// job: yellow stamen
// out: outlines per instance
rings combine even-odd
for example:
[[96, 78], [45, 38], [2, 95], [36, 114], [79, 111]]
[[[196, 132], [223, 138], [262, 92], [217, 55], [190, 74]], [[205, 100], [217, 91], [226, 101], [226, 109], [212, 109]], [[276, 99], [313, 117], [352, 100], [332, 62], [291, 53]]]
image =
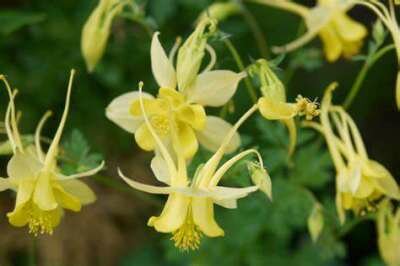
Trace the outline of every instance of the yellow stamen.
[[168, 134], [170, 130], [170, 127], [168, 118], [166, 116], [158, 115], [153, 115], [151, 118], [151, 123], [154, 128], [159, 135], [164, 136]]
[[38, 236], [38, 234], [47, 234], [52, 235], [54, 226], [53, 227], [54, 212], [57, 210], [45, 211], [40, 209], [37, 205], [32, 202], [28, 202], [23, 208], [22, 212], [24, 212], [28, 213], [28, 221], [29, 233], [35, 235], [33, 236]]
[[202, 235], [201, 231], [198, 228], [195, 224], [193, 219], [192, 212], [190, 206], [185, 221], [181, 227], [174, 232], [173, 231], [173, 236], [171, 238], [175, 243], [175, 247], [179, 248], [181, 250], [186, 251], [191, 250], [195, 250], [199, 248], [200, 242]]
[[306, 118], [306, 120], [312, 120], [312, 119], [320, 114], [320, 112], [318, 108], [318, 104], [316, 101], [312, 101], [300, 95], [298, 95], [296, 99], [296, 102], [299, 116], [305, 116]]

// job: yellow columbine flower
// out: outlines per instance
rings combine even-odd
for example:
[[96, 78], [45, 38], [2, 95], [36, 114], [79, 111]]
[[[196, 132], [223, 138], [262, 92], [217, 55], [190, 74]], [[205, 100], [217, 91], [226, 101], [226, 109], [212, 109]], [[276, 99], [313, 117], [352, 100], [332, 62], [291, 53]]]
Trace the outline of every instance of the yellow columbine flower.
[[309, 120], [318, 115], [319, 113], [316, 103], [312, 102], [305, 98], [298, 96], [296, 103], [288, 103], [286, 99], [286, 94], [284, 85], [269, 66], [267, 61], [263, 59], [259, 59], [250, 69], [251, 73], [257, 76], [261, 85], [260, 89], [263, 95], [258, 102], [260, 112], [267, 120], [281, 120], [288, 128], [290, 136], [289, 154], [292, 154], [295, 148], [297, 135], [295, 123], [293, 118], [297, 115], [305, 115], [308, 120]]
[[[145, 113], [145, 100], [139, 99], [145, 121], [153, 137], [160, 147], [160, 154], [156, 157], [158, 162], [152, 168], [157, 179], [169, 185], [161, 187], [143, 184], [128, 178], [119, 170], [120, 176], [133, 188], [153, 194], [168, 194], [168, 199], [160, 216], [149, 218], [148, 225], [163, 233], [173, 233], [172, 239], [175, 243], [175, 246], [183, 250], [194, 249], [198, 248], [203, 234], [209, 237], [223, 236], [224, 232], [214, 219], [214, 203], [227, 208], [236, 208], [238, 199], [244, 197], [258, 189], [258, 185], [241, 188], [235, 188], [219, 186], [218, 184], [226, 172], [238, 161], [248, 155], [255, 154], [258, 158], [259, 164], [262, 169], [262, 160], [258, 152], [253, 149], [246, 150], [236, 155], [219, 167], [220, 162], [231, 140], [239, 126], [253, 113], [257, 110], [257, 106], [253, 106], [235, 125], [229, 132], [216, 152], [205, 164], [200, 166], [192, 180], [187, 176], [186, 161], [181, 151], [182, 146], [174, 145], [174, 153], [170, 152], [159, 137], [158, 133]], [[174, 138], [178, 137], [173, 130]], [[264, 178], [269, 178], [267, 174]]]
[[332, 91], [337, 85], [334, 83], [327, 88], [325, 93], [321, 108], [321, 126], [314, 124], [310, 124], [315, 128], [324, 134], [330, 153], [336, 169], [336, 190], [337, 188], [336, 203], [339, 216], [342, 223], [345, 221], [345, 210], [351, 210], [358, 215], [362, 215], [368, 211], [375, 211], [377, 202], [384, 196], [395, 199], [400, 199], [400, 191], [397, 183], [391, 174], [384, 166], [368, 157], [363, 141], [356, 125], [350, 116], [345, 111], [342, 107], [331, 105]]
[[67, 209], [75, 212], [80, 211], [82, 205], [86, 205], [95, 201], [95, 195], [87, 185], [80, 181], [76, 180], [76, 178], [92, 175], [98, 172], [103, 167], [103, 163], [98, 167], [89, 171], [68, 176], [62, 174], [58, 171], [56, 158], [58, 151], [58, 146], [67, 116], [68, 112], [74, 71], [72, 71], [70, 78], [64, 112], [58, 129], [54, 137], [46, 154], [42, 150], [40, 140], [41, 130], [45, 122], [50, 115], [50, 111], [46, 113], [39, 123], [35, 135], [35, 144], [32, 148], [24, 148], [22, 144], [21, 137], [17, 127], [14, 102], [15, 92], [13, 93], [4, 76], [0, 76], [0, 79], [6, 84], [10, 99], [5, 118], [5, 125], [8, 137], [12, 147], [13, 155], [7, 166], [8, 178], [0, 178], [0, 190], [12, 189], [16, 191], [17, 195], [15, 207], [13, 211], [7, 214], [9, 221], [13, 226], [22, 227], [28, 225], [30, 233], [35, 235], [45, 233], [52, 234], [54, 228], [58, 225], [63, 214], [63, 210]]
[[121, 0], [100, 0], [97, 6], [93, 11], [86, 22], [84, 26], [82, 31], [81, 44], [81, 50], [83, 55], [89, 72], [92, 72], [104, 53], [110, 33], [111, 28], [114, 17], [120, 13], [127, 1]]
[[399, 207], [395, 212], [393, 206], [389, 200], [385, 200], [379, 208], [377, 219], [378, 245], [381, 256], [386, 264], [389, 266], [400, 266], [400, 211]]
[[[238, 84], [245, 74], [224, 70], [210, 70], [215, 62], [215, 52], [206, 42], [209, 33], [204, 33], [207, 24], [203, 22], [188, 39], [178, 53], [177, 72], [173, 66], [173, 59], [177, 46], [172, 49], [170, 58], [168, 58], [158, 39], [159, 32], [154, 34], [151, 46], [151, 61], [153, 74], [160, 88], [156, 99], [151, 94], [144, 93], [145, 108], [152, 125], [163, 140], [171, 142], [171, 132], [170, 121], [176, 124], [178, 137], [181, 143], [186, 158], [191, 158], [198, 149], [198, 141], [206, 148], [213, 151], [217, 149], [226, 133], [232, 126], [220, 118], [213, 116], [206, 116], [204, 106], [218, 107], [226, 104], [236, 91]], [[148, 127], [144, 122], [144, 117], [139, 107], [138, 92], [131, 92], [122, 95], [113, 100], [106, 110], [106, 116], [112, 121], [129, 132], [134, 133], [137, 144], [143, 149], [148, 151], [156, 149], [156, 143]], [[209, 51], [212, 59], [208, 67], [198, 75], [200, 65], [204, 56], [204, 50]], [[227, 152], [233, 152], [240, 144], [239, 135], [235, 135]]]
[[347, 58], [357, 54], [362, 46], [363, 40], [367, 34], [367, 30], [365, 26], [350, 18], [346, 13], [349, 10], [354, 6], [355, 1], [351, 0], [318, 0], [318, 4], [314, 8], [309, 8], [293, 2], [284, 0], [252, 0], [252, 1], [272, 6], [283, 9], [301, 16], [304, 20], [308, 29], [308, 32], [296, 40], [284, 46], [274, 48], [278, 52], [284, 52], [291, 51], [298, 48], [311, 40], [318, 34], [323, 43], [325, 56], [329, 62], [334, 62], [342, 55]]
[[[389, 9], [384, 4], [379, 1], [371, 0], [355, 0], [356, 4], [362, 5], [368, 8], [375, 13], [378, 17], [388, 29], [392, 37], [395, 46], [397, 57], [398, 66], [400, 66], [400, 28], [397, 19], [394, 4], [398, 5], [398, 1], [388, 0], [389, 4]], [[400, 111], [400, 71], [398, 71], [396, 81], [395, 95], [397, 107]]]

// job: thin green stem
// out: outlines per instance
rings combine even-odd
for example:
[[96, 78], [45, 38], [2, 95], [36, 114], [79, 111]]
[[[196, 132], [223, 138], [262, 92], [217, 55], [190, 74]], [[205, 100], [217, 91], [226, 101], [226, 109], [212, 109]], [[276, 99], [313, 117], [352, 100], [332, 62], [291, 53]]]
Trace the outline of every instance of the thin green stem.
[[241, 0], [235, 0], [238, 1], [241, 7], [241, 12], [245, 21], [248, 25], [249, 26], [256, 41], [258, 49], [260, 53], [261, 57], [267, 59], [269, 55], [268, 51], [268, 47], [265, 36], [264, 36], [263, 32], [257, 22], [257, 21], [253, 15], [245, 6], [242, 2]]
[[31, 244], [29, 248], [28, 259], [28, 265], [31, 266], [35, 266], [37, 265], [36, 260], [37, 260], [36, 255], [37, 250], [36, 252], [37, 241], [36, 237], [32, 236], [31, 240]]
[[99, 183], [122, 192], [127, 193], [144, 201], [158, 207], [162, 205], [160, 201], [156, 198], [150, 195], [134, 190], [128, 186], [112, 178], [98, 175], [96, 175], [91, 178], [95, 180], [95, 181]]
[[344, 108], [347, 109], [350, 107], [354, 99], [358, 93], [365, 79], [366, 75], [371, 67], [382, 57], [388, 52], [394, 49], [396, 47], [392, 44], [384, 47], [379, 50], [369, 58], [366, 60], [362, 68], [357, 76], [355, 81], [352, 86], [343, 104]]
[[[241, 71], [245, 71], [245, 68], [242, 60], [239, 54], [236, 49], [232, 43], [229, 39], [225, 38], [223, 41], [232, 55], [236, 63], [239, 70]], [[257, 103], [257, 99], [258, 99], [256, 91], [252, 83], [250, 78], [247, 74], [244, 81], [249, 95], [251, 99], [254, 104]]]
[[130, 20], [136, 23], [137, 23], [143, 27], [147, 34], [150, 38], [152, 37], [154, 32], [153, 31], [150, 26], [146, 24], [143, 20], [139, 19], [137, 16], [130, 13], [124, 12], [125, 13], [121, 13], [119, 16]]

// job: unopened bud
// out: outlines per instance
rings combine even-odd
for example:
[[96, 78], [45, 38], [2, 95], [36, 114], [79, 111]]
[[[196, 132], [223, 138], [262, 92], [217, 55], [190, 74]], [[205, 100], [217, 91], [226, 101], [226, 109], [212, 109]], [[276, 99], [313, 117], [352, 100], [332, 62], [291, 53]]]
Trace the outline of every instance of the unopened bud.
[[260, 190], [266, 194], [271, 201], [272, 199], [272, 184], [271, 179], [267, 171], [257, 163], [252, 162], [248, 162], [248, 169], [250, 173], [251, 177], [253, 183], [258, 186]]
[[324, 224], [324, 222], [323, 211], [321, 206], [317, 201], [314, 205], [312, 210], [308, 218], [308, 229], [312, 240], [315, 242], [317, 241], [319, 236], [322, 231]]
[[114, 18], [117, 14], [121, 12], [124, 4], [119, 0], [100, 0], [99, 4], [93, 11], [86, 22], [84, 26], [82, 31], [81, 44], [81, 50], [87, 66], [89, 72], [93, 71], [98, 62], [102, 57], [104, 53], [110, 33], [112, 22]]
[[216, 27], [216, 21], [211, 19], [205, 19], [200, 22], [196, 27], [194, 31], [187, 39], [179, 50], [177, 58], [177, 64], [176, 68], [177, 72], [178, 90], [183, 91], [187, 88], [193, 85], [200, 69], [203, 58], [204, 57], [207, 44], [207, 40], [211, 34], [215, 33]]

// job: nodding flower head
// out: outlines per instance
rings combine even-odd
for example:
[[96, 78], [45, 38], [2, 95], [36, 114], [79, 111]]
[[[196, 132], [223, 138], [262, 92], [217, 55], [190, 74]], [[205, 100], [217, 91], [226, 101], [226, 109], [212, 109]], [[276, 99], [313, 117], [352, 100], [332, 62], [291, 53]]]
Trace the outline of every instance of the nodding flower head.
[[173, 138], [176, 143], [172, 150], [165, 146], [156, 130], [153, 126], [147, 114], [143, 97], [139, 98], [145, 122], [159, 147], [159, 152], [152, 162], [152, 169], [157, 179], [168, 185], [160, 187], [143, 184], [126, 177], [120, 170], [119, 175], [133, 188], [150, 193], [168, 195], [168, 199], [160, 216], [154, 216], [149, 219], [148, 225], [163, 233], [171, 233], [175, 246], [183, 250], [198, 249], [202, 236], [214, 237], [223, 236], [224, 232], [214, 219], [214, 203], [227, 208], [236, 208], [238, 199], [244, 197], [260, 188], [258, 184], [265, 184], [258, 175], [256, 185], [243, 188], [235, 188], [219, 186], [218, 183], [225, 174], [236, 162], [249, 155], [257, 155], [259, 168], [263, 170], [263, 162], [258, 152], [253, 149], [246, 150], [234, 156], [226, 162], [219, 166], [221, 160], [230, 142], [240, 125], [252, 114], [258, 109], [254, 106], [242, 116], [225, 137], [217, 151], [205, 164], [199, 166], [193, 178], [188, 178], [185, 158], [182, 153], [182, 146], [176, 133], [177, 127], [173, 120], [169, 120]]
[[313, 127], [322, 133], [325, 138], [333, 161], [336, 169], [336, 187], [337, 191], [336, 202], [339, 217], [342, 223], [345, 221], [345, 210], [351, 210], [357, 215], [363, 215], [368, 212], [377, 210], [377, 205], [383, 196], [395, 199], [400, 199], [400, 191], [397, 183], [389, 171], [379, 163], [369, 158], [360, 133], [355, 123], [348, 113], [340, 106], [331, 105], [332, 92], [338, 84], [332, 83], [326, 90], [321, 107], [320, 124], [312, 123], [308, 123]]
[[63, 210], [80, 211], [82, 205], [89, 204], [95, 200], [95, 195], [87, 185], [80, 181], [76, 180], [76, 178], [92, 175], [98, 172], [103, 167], [104, 163], [95, 168], [82, 173], [66, 176], [61, 173], [57, 166], [57, 155], [61, 136], [67, 117], [69, 107], [74, 71], [71, 71], [64, 111], [59, 126], [47, 152], [44, 154], [41, 144], [41, 130], [46, 120], [50, 117], [51, 113], [47, 112], [40, 121], [35, 132], [34, 147], [24, 147], [17, 127], [15, 111], [14, 98], [17, 91], [12, 91], [8, 83], [4, 77], [0, 78], [5, 84], [10, 98], [8, 107], [6, 112], [5, 123], [6, 132], [14, 154], [8, 163], [7, 168], [8, 178], [0, 178], [0, 190], [12, 189], [17, 192], [16, 202], [14, 210], [7, 214], [10, 223], [14, 226], [20, 227], [29, 226], [29, 232], [35, 235], [46, 233], [51, 235], [54, 229], [59, 223], [63, 214]]

